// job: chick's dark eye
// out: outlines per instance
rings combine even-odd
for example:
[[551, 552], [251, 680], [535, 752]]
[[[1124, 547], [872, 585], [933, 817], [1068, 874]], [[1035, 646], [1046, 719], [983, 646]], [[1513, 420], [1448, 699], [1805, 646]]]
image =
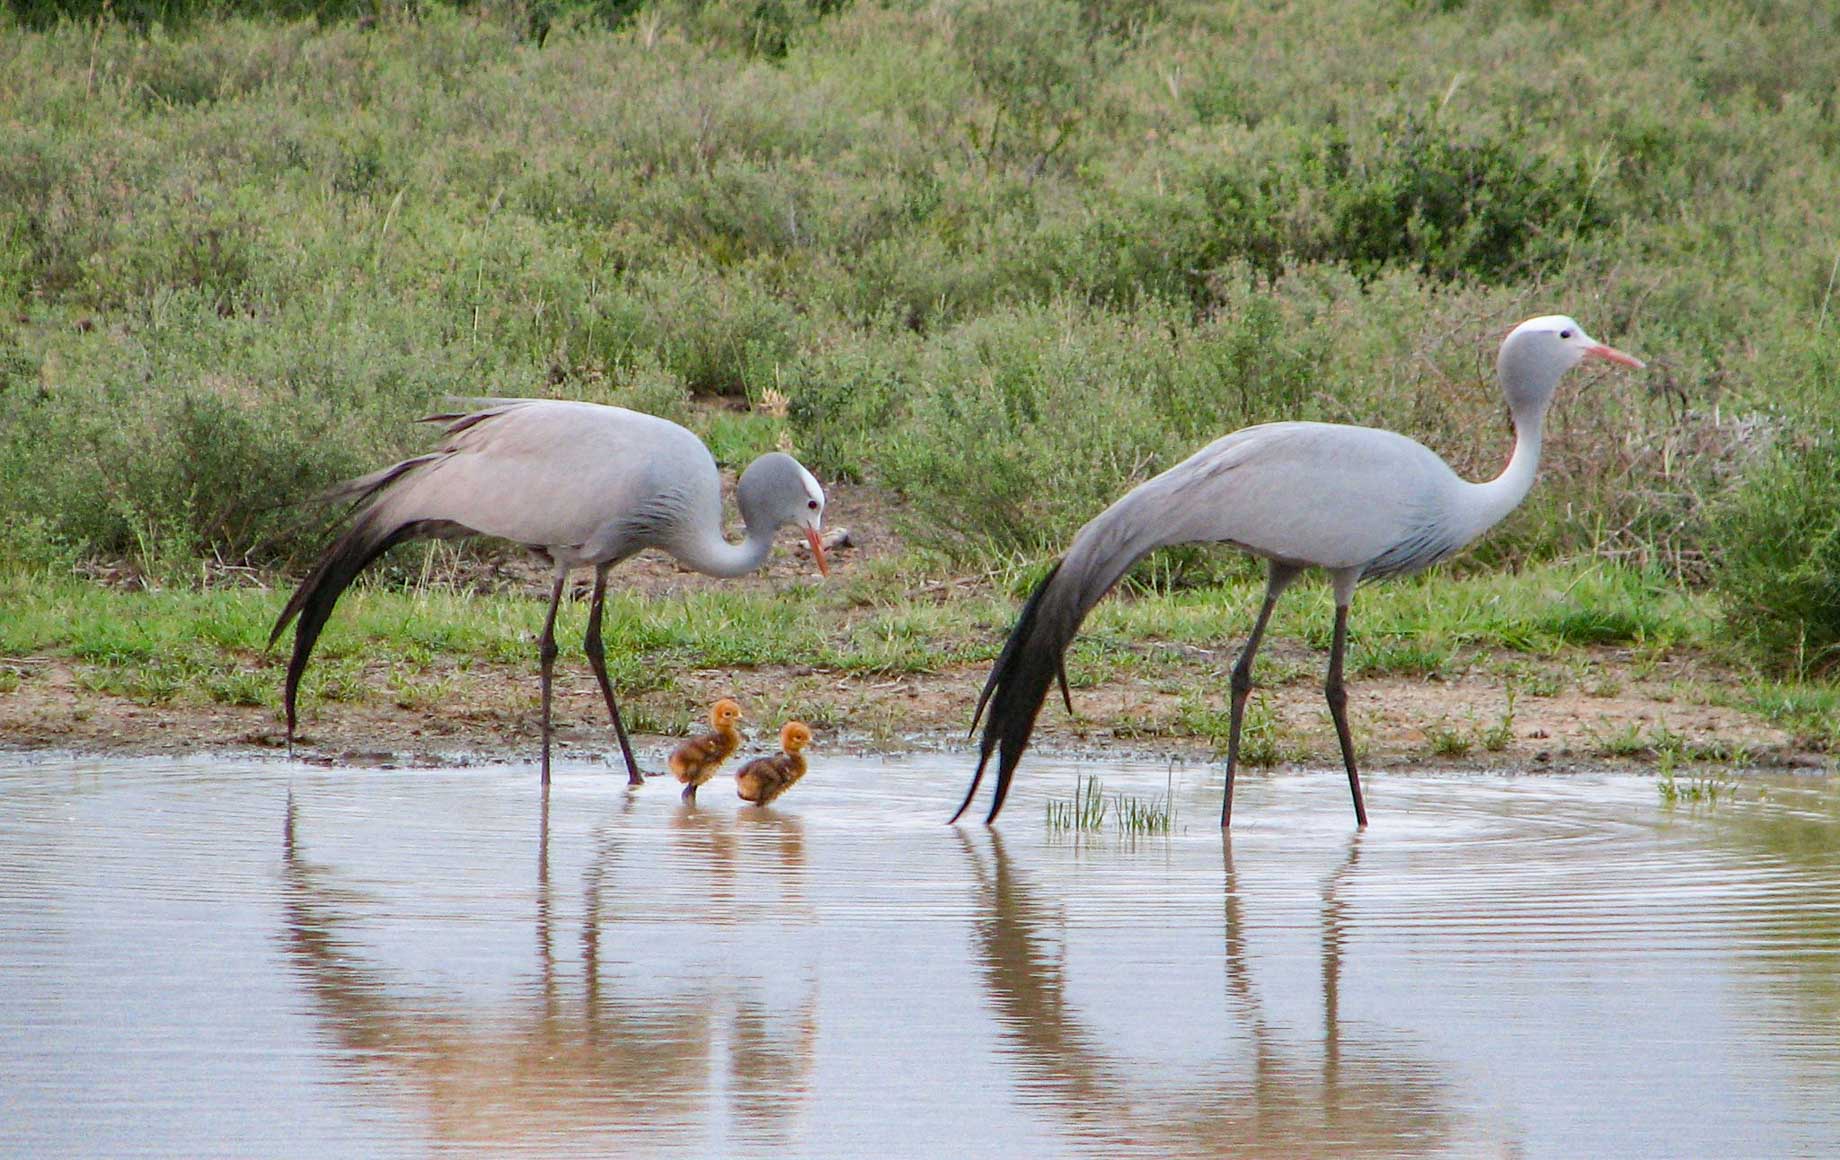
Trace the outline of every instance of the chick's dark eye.
[[1570, 329], [1565, 329], [1560, 332], [1559, 336], [1563, 339], [1569, 340], [1573, 336], [1574, 332]]
[[807, 505], [810, 510], [817, 511], [820, 505], [818, 501], [814, 500], [810, 500]]

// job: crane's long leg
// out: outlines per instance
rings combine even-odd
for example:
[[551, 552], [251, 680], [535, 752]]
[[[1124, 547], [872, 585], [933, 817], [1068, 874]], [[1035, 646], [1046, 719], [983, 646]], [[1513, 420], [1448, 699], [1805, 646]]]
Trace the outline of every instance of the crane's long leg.
[[587, 633], [584, 642], [584, 650], [604, 697], [629, 775], [629, 786], [643, 786], [643, 776], [637, 766], [616, 700], [612, 684], [605, 665], [602, 637], [602, 624], [607, 576], [610, 565], [597, 565]]
[[1275, 563], [1269, 567], [1267, 587], [1262, 605], [1254, 626], [1231, 674], [1230, 724], [1221, 823], [1222, 829], [1230, 826], [1232, 798], [1245, 705], [1252, 687], [1251, 675], [1253, 662], [1275, 605], [1284, 590], [1299, 572], [1296, 568]]
[[1368, 823], [1353, 747], [1352, 739], [1345, 712], [1347, 697], [1343, 680], [1343, 666], [1349, 608], [1346, 603], [1337, 603], [1331, 653], [1325, 688], [1326, 696], [1338, 737], [1351, 792], [1358, 825], [1364, 828]]
[[541, 757], [541, 783], [546, 789], [550, 783], [552, 678], [554, 663], [558, 651], [554, 634], [554, 629], [560, 601], [568, 573], [568, 568], [558, 565], [544, 627], [539, 643], [542, 752]]

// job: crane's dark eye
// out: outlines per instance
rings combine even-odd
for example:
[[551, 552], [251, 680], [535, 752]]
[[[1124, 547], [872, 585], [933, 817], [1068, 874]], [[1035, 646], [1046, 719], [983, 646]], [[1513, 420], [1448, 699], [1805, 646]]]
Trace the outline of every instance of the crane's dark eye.
[[807, 505], [809, 509], [815, 511], [819, 509], [820, 505], [817, 500], [810, 500]]
[[1565, 329], [1560, 332], [1559, 336], [1562, 339], [1568, 340], [1573, 337], [1574, 332], [1570, 329]]

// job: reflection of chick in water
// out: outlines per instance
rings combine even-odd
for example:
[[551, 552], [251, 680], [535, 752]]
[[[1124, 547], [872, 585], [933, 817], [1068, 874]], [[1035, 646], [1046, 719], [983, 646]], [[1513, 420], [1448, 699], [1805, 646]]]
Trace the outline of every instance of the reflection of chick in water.
[[713, 777], [723, 762], [735, 752], [742, 740], [735, 724], [742, 716], [739, 704], [724, 697], [716, 702], [710, 713], [711, 732], [690, 738], [678, 746], [668, 757], [668, 768], [685, 787], [682, 793], [683, 800], [693, 802], [699, 788]]
[[781, 729], [781, 753], [750, 761], [737, 772], [738, 795], [742, 799], [763, 807], [770, 804], [805, 775], [808, 766], [803, 751], [812, 739], [811, 729], [802, 722], [791, 721]]
[[[671, 843], [657, 867], [700, 898], [694, 913], [686, 913], [676, 921], [722, 926], [743, 924], [760, 919], [762, 903], [776, 898], [775, 907], [796, 907], [799, 918], [810, 917], [802, 891], [806, 857], [802, 822], [796, 815], [769, 808], [714, 811], [689, 803], [676, 807], [670, 822]], [[775, 918], [788, 921], [794, 912], [780, 909]]]

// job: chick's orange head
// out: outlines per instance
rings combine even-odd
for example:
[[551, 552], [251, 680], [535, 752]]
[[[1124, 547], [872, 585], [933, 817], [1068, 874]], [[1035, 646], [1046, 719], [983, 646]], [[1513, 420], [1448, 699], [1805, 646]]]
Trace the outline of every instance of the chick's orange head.
[[812, 732], [806, 724], [796, 721], [790, 721], [782, 728], [781, 735], [782, 748], [788, 752], [795, 752], [807, 746], [812, 739]]
[[717, 701], [711, 710], [711, 720], [715, 725], [720, 726], [733, 723], [741, 718], [742, 713], [739, 705], [732, 699], [724, 698]]

